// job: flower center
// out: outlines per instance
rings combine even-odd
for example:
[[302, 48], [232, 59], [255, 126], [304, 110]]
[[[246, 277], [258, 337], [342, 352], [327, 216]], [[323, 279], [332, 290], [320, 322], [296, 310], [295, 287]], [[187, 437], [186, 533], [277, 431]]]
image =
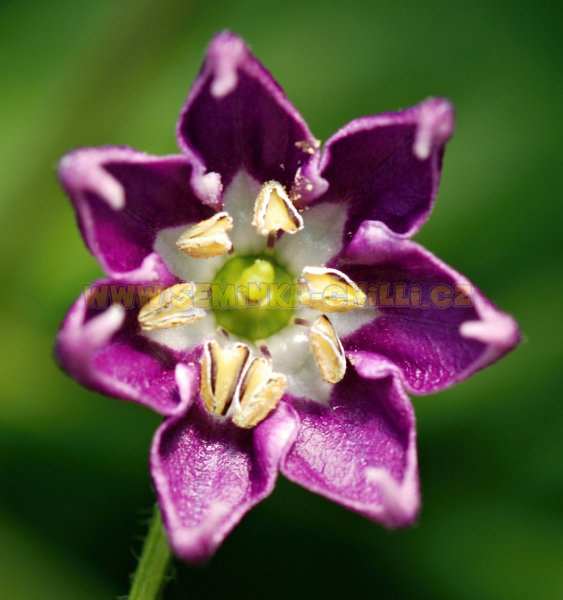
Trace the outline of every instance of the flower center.
[[291, 298], [295, 278], [270, 255], [263, 254], [241, 257], [235, 257], [226, 262], [216, 275], [211, 287], [211, 303], [217, 324], [229, 332], [246, 339], [254, 341], [268, 338], [288, 324], [293, 313]]
[[[141, 330], [148, 332], [192, 325], [207, 318], [205, 309], [211, 308], [217, 325], [225, 331], [250, 342], [265, 341], [290, 323], [296, 308], [304, 307], [321, 312], [346, 312], [366, 306], [366, 296], [362, 289], [343, 272], [329, 267], [304, 266], [298, 279], [275, 259], [274, 247], [279, 236], [296, 234], [304, 228], [304, 220], [283, 186], [274, 180], [262, 184], [254, 206], [252, 225], [258, 235], [267, 238], [266, 250], [259, 254], [232, 257], [225, 262], [212, 281], [180, 282], [155, 294], [139, 310], [138, 321]], [[277, 405], [287, 390], [288, 380], [286, 374], [274, 371], [274, 359], [270, 350], [273, 340], [261, 345], [216, 339], [205, 340], [200, 366], [200, 396], [210, 414], [230, 419], [238, 427], [250, 428], [262, 421]], [[202, 260], [225, 257], [237, 249], [229, 234], [234, 226], [234, 220], [226, 210], [187, 228], [176, 241], [177, 249], [194, 259]], [[326, 383], [335, 384], [342, 380], [346, 371], [346, 355], [337, 333], [328, 317], [322, 313], [313, 323], [297, 317], [293, 324], [306, 327], [309, 339], [309, 351], [315, 362], [318, 374]], [[281, 362], [286, 362], [287, 343], [282, 343]], [[299, 252], [299, 241], [295, 251]]]

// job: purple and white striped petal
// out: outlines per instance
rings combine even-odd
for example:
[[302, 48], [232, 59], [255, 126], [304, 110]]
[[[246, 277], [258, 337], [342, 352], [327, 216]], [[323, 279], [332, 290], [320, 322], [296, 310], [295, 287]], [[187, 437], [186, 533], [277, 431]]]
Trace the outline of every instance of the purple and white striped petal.
[[199, 402], [195, 402], [187, 415], [166, 420], [156, 432], [151, 451], [151, 471], [164, 521], [171, 545], [179, 557], [190, 562], [202, 562], [208, 559], [249, 509], [270, 494], [277, 478], [279, 464], [295, 437], [297, 426], [297, 416], [291, 407], [282, 402], [271, 416], [251, 430], [237, 428], [231, 422], [222, 421], [206, 412]]
[[[192, 88], [178, 123], [178, 144], [193, 160], [201, 161], [209, 170], [220, 174], [223, 186], [227, 186], [239, 170], [244, 170], [260, 184], [270, 180], [279, 181], [289, 191], [293, 184], [298, 170], [318, 155], [318, 143], [312, 135], [302, 117], [292, 105], [271, 75], [252, 54], [242, 39], [226, 31], [217, 35], [210, 44], [201, 70]], [[320, 184], [314, 180], [311, 185]]]
[[[453, 109], [447, 101], [439, 98], [431, 98], [413, 107], [397, 112], [365, 117], [354, 120], [335, 133], [327, 142], [318, 166], [322, 178], [328, 182], [328, 190], [314, 202], [346, 202], [348, 207], [348, 218], [345, 231], [352, 235], [365, 219], [381, 221], [395, 233], [408, 237], [417, 232], [428, 217], [437, 193], [445, 144], [452, 134], [454, 126]], [[316, 176], [310, 172], [311, 179]]]
[[151, 254], [158, 231], [166, 227], [177, 226], [199, 221], [210, 216], [214, 212], [204, 202], [210, 205], [217, 204], [221, 187], [208, 186], [207, 194], [200, 198], [196, 193], [194, 183], [205, 189], [206, 180], [200, 169], [194, 168], [186, 156], [155, 157], [126, 148], [117, 147], [78, 149], [65, 156], [59, 164], [59, 176], [74, 205], [80, 229], [87, 246], [110, 277], [128, 280], [137, 276], [147, 257]]
[[[468, 279], [451, 268], [416, 243], [392, 233], [382, 223], [364, 222], [336, 265], [356, 281], [370, 285], [388, 284], [391, 298], [395, 284], [403, 284], [406, 291], [411, 286], [420, 286], [420, 306], [381, 306], [381, 286], [377, 317], [341, 341], [348, 355], [358, 352], [367, 352], [391, 361], [399, 368], [405, 384], [410, 392], [420, 394], [438, 391], [466, 378], [478, 370], [494, 362], [516, 346], [520, 338], [518, 326], [510, 316], [498, 310]], [[444, 285], [454, 292], [449, 305], [440, 307], [431, 296], [432, 290], [437, 285]], [[456, 300], [464, 290], [470, 291], [470, 306]], [[427, 308], [421, 307], [425, 301], [429, 304]], [[456, 284], [461, 286], [456, 293]]]
[[395, 374], [394, 366], [366, 355], [358, 356], [342, 381], [333, 387], [329, 401], [326, 405], [307, 399], [294, 399], [291, 404], [299, 414], [301, 425], [295, 442], [282, 464], [282, 473], [291, 480], [307, 488], [387, 526], [396, 527], [408, 525], [416, 518], [420, 503], [418, 477], [415, 419], [411, 403]]

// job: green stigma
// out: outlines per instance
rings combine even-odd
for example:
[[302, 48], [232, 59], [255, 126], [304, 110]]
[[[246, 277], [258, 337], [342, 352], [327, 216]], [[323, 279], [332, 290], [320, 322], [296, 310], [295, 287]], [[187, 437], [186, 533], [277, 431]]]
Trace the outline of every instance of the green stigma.
[[291, 297], [294, 277], [272, 257], [265, 255], [255, 255], [243, 257], [233, 257], [220, 270], [212, 283], [211, 294], [211, 303], [218, 326], [222, 327], [229, 332], [249, 340], [265, 339], [282, 329], [289, 321], [293, 313]]
[[241, 275], [236, 284], [238, 290], [240, 295], [251, 303], [257, 303], [259, 304], [267, 298], [269, 285], [275, 283], [275, 269], [271, 262], [263, 259], [256, 259], [251, 265], [243, 270]]

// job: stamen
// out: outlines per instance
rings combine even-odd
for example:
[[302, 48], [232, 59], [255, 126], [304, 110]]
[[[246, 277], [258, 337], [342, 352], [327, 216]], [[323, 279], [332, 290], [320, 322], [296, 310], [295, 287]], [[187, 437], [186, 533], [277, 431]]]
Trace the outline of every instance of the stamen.
[[304, 267], [300, 281], [304, 284], [301, 290], [300, 300], [303, 305], [325, 312], [342, 312], [364, 307], [366, 303], [366, 295], [350, 278], [340, 271], [330, 268]]
[[149, 300], [141, 309], [138, 316], [138, 321], [142, 330], [147, 331], [168, 329], [169, 328], [190, 325], [205, 317], [205, 311], [201, 308], [194, 307], [193, 296], [195, 292], [195, 286], [191, 283], [178, 283], [153, 296]]
[[245, 344], [239, 343], [222, 349], [217, 342], [213, 340], [205, 343], [201, 364], [201, 375], [200, 392], [206, 407], [212, 414], [225, 415], [231, 404], [244, 367], [250, 354], [249, 348]]
[[233, 219], [229, 216], [227, 212], [219, 212], [208, 219], [200, 222], [183, 233], [177, 241], [176, 244], [181, 251], [194, 258], [208, 258], [226, 254], [232, 250], [232, 243], [227, 233], [233, 226]]
[[327, 382], [332, 384], [340, 382], [346, 373], [346, 360], [343, 347], [329, 319], [325, 315], [321, 315], [313, 324], [310, 331], [309, 345], [322, 379]]
[[303, 219], [292, 203], [283, 186], [279, 183], [275, 181], [270, 181], [263, 184], [255, 203], [252, 225], [255, 226], [259, 234], [272, 240], [271, 236], [281, 231], [291, 234], [295, 233], [303, 228]]
[[233, 413], [232, 420], [235, 425], [245, 428], [253, 427], [266, 418], [271, 411], [275, 408], [285, 392], [287, 385], [287, 380], [284, 374], [273, 373], [271, 361], [261, 357], [255, 357], [250, 362], [247, 367], [237, 390], [236, 400], [233, 406]]

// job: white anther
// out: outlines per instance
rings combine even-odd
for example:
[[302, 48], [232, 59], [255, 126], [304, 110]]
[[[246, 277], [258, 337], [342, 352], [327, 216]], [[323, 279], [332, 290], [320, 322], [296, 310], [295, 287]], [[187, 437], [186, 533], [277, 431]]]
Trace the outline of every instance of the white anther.
[[175, 243], [181, 251], [194, 258], [210, 258], [228, 253], [232, 248], [232, 243], [227, 232], [231, 230], [233, 226], [233, 220], [227, 212], [218, 212], [209, 219], [202, 221], [186, 230]]
[[303, 285], [300, 291], [300, 300], [303, 305], [325, 312], [342, 312], [364, 307], [366, 303], [366, 294], [348, 276], [337, 269], [317, 267], [304, 267], [300, 280]]
[[263, 184], [261, 188], [254, 207], [254, 214], [252, 225], [255, 226], [259, 234], [267, 237], [275, 234], [281, 230], [292, 235], [303, 228], [303, 219], [291, 201], [284, 187], [279, 183], [275, 181], [270, 181]]
[[176, 327], [190, 325], [205, 317], [205, 311], [194, 306], [193, 298], [195, 287], [193, 283], [178, 283], [151, 297], [141, 309], [138, 316], [138, 321], [143, 331], [161, 330]]
[[272, 362], [264, 357], [254, 357], [248, 364], [240, 380], [232, 407], [232, 420], [235, 425], [244, 428], [249, 428], [253, 427], [266, 418], [271, 411], [277, 406], [287, 387], [287, 380], [285, 375], [272, 372]]
[[205, 343], [201, 364], [200, 392], [206, 408], [213, 414], [224, 415], [230, 407], [246, 363], [250, 354], [250, 350], [245, 344], [239, 343], [223, 348], [214, 340]]
[[309, 346], [320, 374], [323, 380], [332, 384], [337, 383], [343, 379], [346, 371], [346, 359], [343, 347], [330, 321], [325, 315], [321, 315], [313, 324], [310, 331]]

